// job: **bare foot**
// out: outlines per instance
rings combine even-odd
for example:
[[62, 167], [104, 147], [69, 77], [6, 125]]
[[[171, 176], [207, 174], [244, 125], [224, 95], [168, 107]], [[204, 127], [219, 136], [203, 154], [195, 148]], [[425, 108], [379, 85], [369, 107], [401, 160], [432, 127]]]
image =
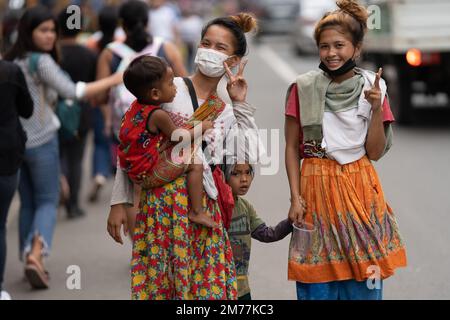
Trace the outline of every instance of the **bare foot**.
[[220, 226], [203, 210], [196, 211], [194, 210], [190, 210], [188, 214], [188, 217], [192, 222], [203, 225], [210, 228], [217, 228]]

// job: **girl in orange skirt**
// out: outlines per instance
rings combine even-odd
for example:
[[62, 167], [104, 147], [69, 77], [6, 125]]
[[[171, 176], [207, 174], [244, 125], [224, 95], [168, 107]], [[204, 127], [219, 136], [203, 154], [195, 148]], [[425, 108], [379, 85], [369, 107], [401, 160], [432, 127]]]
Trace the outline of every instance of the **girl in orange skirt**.
[[[386, 94], [387, 86], [381, 77], [382, 69], [375, 73], [357, 68], [354, 60], [360, 56], [364, 36], [367, 29], [367, 11], [354, 0], [341, 0], [337, 2], [339, 9], [324, 16], [318, 23], [315, 30], [315, 39], [318, 46], [321, 63], [318, 70], [301, 75], [288, 91], [286, 103], [286, 164], [291, 194], [290, 218], [295, 221], [311, 223], [315, 228], [310, 234], [308, 250], [300, 253], [294, 251], [297, 243], [291, 242], [288, 272], [289, 280], [297, 281], [297, 294], [299, 299], [309, 300], [322, 299], [336, 300], [341, 299], [382, 299], [382, 280], [394, 274], [396, 268], [406, 266], [406, 255], [393, 212], [386, 202], [378, 177], [370, 160], [379, 160], [389, 149], [392, 143], [392, 132], [391, 123], [394, 121]], [[304, 215], [300, 196], [305, 200], [307, 208]]]

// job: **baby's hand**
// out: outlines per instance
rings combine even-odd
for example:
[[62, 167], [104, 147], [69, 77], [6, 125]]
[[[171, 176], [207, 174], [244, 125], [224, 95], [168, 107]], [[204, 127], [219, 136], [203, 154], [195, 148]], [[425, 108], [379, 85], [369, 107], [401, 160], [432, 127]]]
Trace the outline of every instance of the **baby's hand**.
[[203, 121], [202, 122], [202, 131], [203, 133], [208, 130], [214, 128], [214, 122], [213, 122], [209, 120], [205, 120]]
[[172, 146], [172, 142], [169, 140], [164, 140], [160, 142], [159, 150], [158, 148], [159, 153], [161, 153], [165, 151], [170, 147]]

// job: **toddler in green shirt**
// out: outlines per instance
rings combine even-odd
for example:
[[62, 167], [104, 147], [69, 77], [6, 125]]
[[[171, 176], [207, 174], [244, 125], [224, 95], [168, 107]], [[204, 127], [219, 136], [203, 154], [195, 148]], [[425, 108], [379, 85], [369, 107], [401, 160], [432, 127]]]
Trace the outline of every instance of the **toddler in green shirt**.
[[248, 279], [248, 271], [251, 248], [251, 238], [255, 239], [259, 241], [268, 243], [281, 240], [292, 232], [292, 222], [288, 219], [283, 220], [274, 227], [268, 227], [258, 216], [252, 205], [246, 200], [242, 196], [246, 195], [251, 185], [254, 175], [253, 167], [249, 164], [234, 164], [226, 167], [225, 174], [227, 183], [231, 186], [235, 202], [235, 207], [233, 211], [231, 224], [228, 232], [232, 248], [238, 283], [238, 294], [239, 300], [251, 300], [251, 296]]

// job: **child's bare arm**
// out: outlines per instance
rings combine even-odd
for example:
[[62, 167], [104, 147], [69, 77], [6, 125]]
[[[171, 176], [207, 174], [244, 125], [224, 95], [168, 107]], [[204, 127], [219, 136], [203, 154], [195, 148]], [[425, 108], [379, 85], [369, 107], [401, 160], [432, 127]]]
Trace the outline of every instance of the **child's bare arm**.
[[[149, 119], [148, 128], [152, 129], [155, 128], [162, 132], [166, 137], [171, 138], [174, 131], [179, 128], [175, 126], [174, 122], [166, 112], [162, 110], [156, 110]], [[213, 123], [207, 120], [202, 122], [202, 133], [209, 129], [213, 128]], [[189, 130], [188, 130], [191, 142], [195, 138], [194, 133], [194, 128]], [[181, 142], [183, 138], [179, 137], [181, 138], [177, 141], [173, 142]]]
[[151, 131], [158, 131], [162, 133], [166, 136], [170, 138], [172, 134], [177, 128], [174, 123], [170, 117], [165, 111], [161, 110], [155, 110], [151, 116], [148, 120], [147, 126], [150, 130]]

